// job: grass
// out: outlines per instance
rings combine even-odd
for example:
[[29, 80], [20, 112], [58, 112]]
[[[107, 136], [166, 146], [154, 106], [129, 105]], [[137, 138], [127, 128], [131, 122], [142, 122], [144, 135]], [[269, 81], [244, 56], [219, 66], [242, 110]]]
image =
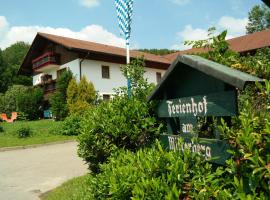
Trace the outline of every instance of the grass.
[[88, 183], [89, 177], [88, 175], [83, 175], [85, 176], [78, 177], [70, 180], [64, 183], [60, 186], [51, 191], [47, 192], [40, 196], [41, 199], [44, 200], [81, 200], [88, 199], [87, 194]]
[[[73, 136], [65, 136], [61, 135], [56, 132], [60, 128], [61, 122], [56, 122], [52, 120], [40, 120], [36, 121], [19, 121], [12, 123], [1, 123], [2, 128], [3, 126], [4, 132], [0, 132], [0, 148], [3, 147], [25, 146], [27, 145], [42, 144], [60, 141], [75, 139], [77, 137]], [[25, 138], [19, 138], [16, 131], [22, 127], [28, 127], [31, 129], [32, 133], [31, 137]]]

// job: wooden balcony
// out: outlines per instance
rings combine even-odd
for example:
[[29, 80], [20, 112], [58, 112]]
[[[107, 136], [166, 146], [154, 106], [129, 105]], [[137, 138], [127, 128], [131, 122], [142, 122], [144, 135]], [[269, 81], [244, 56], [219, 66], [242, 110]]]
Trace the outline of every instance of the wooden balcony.
[[60, 65], [60, 55], [53, 52], [47, 52], [37, 58], [33, 59], [32, 62], [32, 66], [34, 71], [42, 72], [47, 70], [54, 69], [58, 69]]

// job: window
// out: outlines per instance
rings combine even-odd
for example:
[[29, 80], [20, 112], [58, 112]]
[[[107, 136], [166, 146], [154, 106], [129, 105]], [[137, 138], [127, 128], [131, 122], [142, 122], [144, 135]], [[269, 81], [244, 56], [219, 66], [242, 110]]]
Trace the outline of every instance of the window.
[[156, 72], [156, 80], [158, 84], [161, 80], [161, 79], [162, 76], [160, 72]]
[[66, 71], [68, 70], [65, 68], [58, 70], [57, 73], [57, 79]]
[[110, 100], [110, 95], [106, 94], [103, 94], [103, 100]]
[[110, 77], [110, 75], [109, 66], [102, 66], [102, 78], [107, 79], [111, 78]]

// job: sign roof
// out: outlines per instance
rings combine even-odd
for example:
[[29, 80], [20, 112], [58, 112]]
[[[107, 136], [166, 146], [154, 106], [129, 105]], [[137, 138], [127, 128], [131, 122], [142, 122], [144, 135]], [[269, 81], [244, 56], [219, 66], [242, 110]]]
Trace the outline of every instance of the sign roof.
[[263, 81], [262, 79], [229, 67], [224, 65], [219, 64], [215, 62], [208, 60], [199, 56], [193, 55], [181, 55], [177, 57], [177, 58], [171, 65], [165, 74], [160, 82], [152, 93], [148, 98], [150, 100], [155, 99], [156, 95], [164, 90], [162, 90], [162, 89], [165, 84], [166, 86], [166, 81], [171, 78], [170, 77], [173, 73], [174, 69], [177, 67], [181, 67], [181, 64], [183, 64], [193, 68], [209, 76], [213, 77], [226, 83], [239, 89], [243, 90], [245, 87], [247, 83], [255, 82], [259, 81], [259, 82]]

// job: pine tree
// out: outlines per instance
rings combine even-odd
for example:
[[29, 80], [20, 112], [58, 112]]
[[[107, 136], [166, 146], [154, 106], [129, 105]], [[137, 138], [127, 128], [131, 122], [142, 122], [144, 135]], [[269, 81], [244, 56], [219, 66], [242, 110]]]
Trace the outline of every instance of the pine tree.
[[70, 110], [73, 104], [77, 101], [78, 93], [78, 85], [75, 78], [72, 78], [69, 83], [67, 90], [67, 101], [68, 109]]
[[84, 101], [90, 104], [95, 100], [95, 89], [93, 83], [91, 82], [92, 81], [88, 82], [85, 76], [83, 76], [79, 84], [78, 91], [78, 100]]
[[75, 78], [72, 79], [69, 84], [67, 91], [67, 103], [69, 111], [70, 114], [77, 113], [81, 113], [87, 109], [94, 101], [96, 96], [94, 86], [92, 82], [88, 82], [85, 76], [83, 76], [79, 84], [76, 82]]

